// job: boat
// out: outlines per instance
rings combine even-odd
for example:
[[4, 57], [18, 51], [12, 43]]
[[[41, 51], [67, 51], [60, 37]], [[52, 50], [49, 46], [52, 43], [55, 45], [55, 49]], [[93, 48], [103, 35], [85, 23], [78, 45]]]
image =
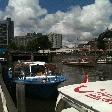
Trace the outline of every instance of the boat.
[[87, 83], [75, 84], [62, 87], [58, 88], [59, 93], [56, 104], [55, 111], [56, 112], [111, 112], [112, 110], [112, 80], [107, 80], [105, 81], [88, 82]]
[[106, 64], [107, 63], [106, 59], [98, 59], [97, 62], [97, 64]]
[[62, 63], [66, 65], [73, 66], [82, 66], [93, 67], [97, 64], [96, 63], [94, 60], [86, 58], [79, 58], [75, 60], [63, 60]]
[[97, 60], [97, 64], [112, 64], [112, 56], [105, 56], [107, 57], [100, 58]]
[[[64, 75], [60, 73], [57, 73], [53, 70], [57, 67], [55, 65], [51, 64], [47, 64], [44, 62], [37, 61], [35, 62], [22, 62], [15, 64], [12, 72], [11, 72], [11, 69], [10, 70], [9, 74], [10, 78], [12, 76], [13, 81], [13, 85], [19, 84], [23, 84], [25, 85], [26, 93], [27, 95], [31, 96], [35, 96], [45, 98], [47, 98], [55, 96], [57, 93], [57, 88], [60, 83], [64, 81], [65, 81], [65, 79]], [[13, 73], [13, 75], [11, 74], [11, 73]]]

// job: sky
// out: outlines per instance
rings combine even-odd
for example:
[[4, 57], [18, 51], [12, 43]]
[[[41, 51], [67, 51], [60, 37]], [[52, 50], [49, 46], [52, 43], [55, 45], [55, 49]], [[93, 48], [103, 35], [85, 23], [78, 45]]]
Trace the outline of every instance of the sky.
[[72, 46], [77, 42], [81, 43], [85, 43], [88, 41], [98, 37], [99, 34], [103, 32], [108, 28], [112, 28], [112, 5], [111, 0], [0, 0], [0, 20], [3, 20], [7, 18], [7, 17], [11, 17], [14, 22], [14, 32], [15, 36], [20, 35], [24, 35], [28, 32], [31, 32], [44, 33], [44, 34], [52, 32], [59, 33], [63, 35], [63, 45], [67, 45]]

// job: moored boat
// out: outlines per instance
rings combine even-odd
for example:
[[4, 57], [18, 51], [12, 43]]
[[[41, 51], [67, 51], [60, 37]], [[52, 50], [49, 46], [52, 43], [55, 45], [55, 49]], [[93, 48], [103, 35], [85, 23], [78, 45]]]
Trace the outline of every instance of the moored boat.
[[92, 82], [77, 84], [70, 85], [62, 87], [58, 89], [59, 93], [59, 95], [57, 99], [55, 111], [56, 109], [56, 112], [111, 112], [112, 108], [112, 80], [108, 80], [106, 81], [100, 81]]
[[105, 56], [107, 57], [100, 58], [97, 60], [97, 64], [112, 64], [112, 56]]
[[12, 78], [13, 80], [13, 85], [18, 84], [16, 83], [24, 84], [26, 89], [26, 94], [30, 95], [31, 96], [37, 96], [41, 97], [46, 98], [53, 96], [55, 96], [56, 93], [57, 95], [57, 88], [60, 83], [64, 81], [65, 81], [65, 76], [60, 73], [56, 73], [54, 69], [55, 69], [55, 66], [51, 64], [47, 64], [44, 62], [37, 61], [35, 62], [23, 62], [15, 64], [14, 67]]
[[63, 60], [62, 63], [66, 65], [75, 66], [85, 66], [94, 67], [96, 64], [97, 63], [93, 60], [86, 58], [78, 58], [80, 59], [72, 60]]

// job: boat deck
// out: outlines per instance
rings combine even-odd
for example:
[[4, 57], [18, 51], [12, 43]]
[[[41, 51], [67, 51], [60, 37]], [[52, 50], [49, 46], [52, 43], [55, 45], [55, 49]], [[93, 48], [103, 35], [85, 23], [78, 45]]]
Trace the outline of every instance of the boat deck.
[[92, 82], [77, 84], [67, 86], [63, 87], [62, 87], [58, 89], [59, 91], [60, 92], [68, 96], [69, 96], [76, 101], [81, 103], [81, 105], [85, 105], [100, 112], [111, 112], [112, 110], [112, 90], [111, 92], [112, 88], [112, 80], [107, 80], [109, 81], [100, 81]]

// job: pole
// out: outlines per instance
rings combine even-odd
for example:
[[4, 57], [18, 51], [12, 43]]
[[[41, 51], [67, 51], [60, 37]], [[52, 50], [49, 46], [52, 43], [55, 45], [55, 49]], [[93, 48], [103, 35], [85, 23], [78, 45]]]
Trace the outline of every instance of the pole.
[[31, 53], [31, 61], [34, 61], [34, 55], [35, 54]]
[[17, 104], [17, 108], [18, 112], [25, 112], [25, 85], [23, 84], [17, 83], [16, 86], [16, 94]]

